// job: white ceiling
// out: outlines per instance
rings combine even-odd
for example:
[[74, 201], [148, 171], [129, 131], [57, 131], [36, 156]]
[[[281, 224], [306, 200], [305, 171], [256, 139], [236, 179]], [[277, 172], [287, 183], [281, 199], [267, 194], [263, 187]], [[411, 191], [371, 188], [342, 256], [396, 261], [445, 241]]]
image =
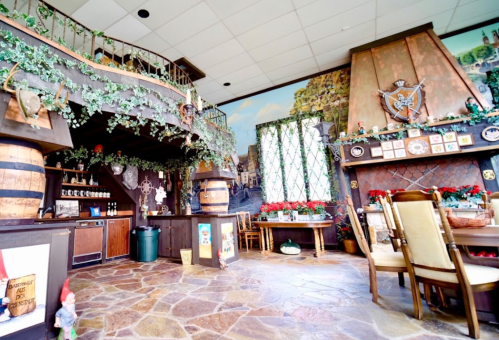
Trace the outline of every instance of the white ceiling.
[[[54, 6], [92, 29], [103, 30], [105, 34], [155, 51], [174, 61], [184, 56], [204, 72], [208, 77], [198, 81], [199, 91], [203, 98], [214, 103], [222, 102], [338, 66], [349, 62], [349, 49], [432, 21], [437, 34], [443, 34], [499, 16], [499, 0], [229, 0], [47, 0]], [[139, 8], [150, 11], [150, 16], [144, 20], [137, 15]], [[224, 82], [230, 82], [232, 86], [224, 87]]]

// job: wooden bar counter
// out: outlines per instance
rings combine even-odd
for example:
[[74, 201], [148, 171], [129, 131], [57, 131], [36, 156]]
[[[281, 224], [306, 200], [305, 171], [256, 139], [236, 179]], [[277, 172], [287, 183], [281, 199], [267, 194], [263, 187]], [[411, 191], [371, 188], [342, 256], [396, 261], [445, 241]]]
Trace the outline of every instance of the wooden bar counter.
[[260, 235], [263, 247], [263, 252], [272, 251], [274, 250], [274, 244], [273, 240], [272, 229], [277, 228], [308, 228], [312, 229], [314, 233], [315, 247], [316, 252], [313, 256], [320, 257], [325, 251], [323, 232], [323, 228], [327, 228], [333, 226], [333, 221], [280, 221], [271, 222], [267, 221], [260, 221], [258, 222], [252, 222], [255, 226], [260, 228]]

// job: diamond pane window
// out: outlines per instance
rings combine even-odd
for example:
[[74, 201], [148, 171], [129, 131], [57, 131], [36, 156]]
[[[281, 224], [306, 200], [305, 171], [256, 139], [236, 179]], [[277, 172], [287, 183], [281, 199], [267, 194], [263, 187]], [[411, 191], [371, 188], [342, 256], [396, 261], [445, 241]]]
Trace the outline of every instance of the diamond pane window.
[[260, 137], [260, 156], [262, 169], [262, 187], [265, 191], [265, 202], [318, 200], [331, 201], [331, 185], [328, 172], [328, 162], [325, 150], [318, 131], [313, 127], [320, 122], [320, 117], [315, 117], [302, 119], [301, 115], [264, 124], [257, 126], [257, 132]]
[[263, 164], [263, 169], [262, 176], [264, 181], [262, 184], [265, 188], [267, 202], [275, 202], [284, 201], [284, 191], [282, 177], [282, 173], [280, 165], [280, 161], [279, 142], [277, 128], [273, 126], [272, 127], [264, 128], [260, 131], [261, 135], [261, 157]]
[[309, 188], [310, 200], [323, 200], [327, 201], [331, 200], [330, 183], [326, 156], [319, 132], [313, 127], [320, 122], [320, 118], [316, 117], [314, 118], [306, 119], [302, 121], [303, 133], [303, 141], [306, 159], [306, 164], [309, 182]]
[[307, 201], [305, 186], [302, 158], [300, 150], [300, 141], [298, 127], [299, 126], [296, 121], [281, 125], [281, 148], [283, 159], [283, 163], [285, 175], [285, 182], [287, 194], [287, 201]]

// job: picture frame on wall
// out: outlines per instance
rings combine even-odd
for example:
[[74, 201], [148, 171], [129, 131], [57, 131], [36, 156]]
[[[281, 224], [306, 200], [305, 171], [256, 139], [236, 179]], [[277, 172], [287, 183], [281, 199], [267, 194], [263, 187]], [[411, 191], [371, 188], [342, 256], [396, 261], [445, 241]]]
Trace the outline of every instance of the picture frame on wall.
[[394, 151], [392, 150], [387, 150], [389, 151], [384, 151], [383, 154], [383, 158], [386, 159], [394, 159], [395, 157]]
[[373, 147], [369, 150], [371, 150], [371, 157], [383, 157], [383, 151], [381, 147]]
[[460, 150], [457, 142], [451, 142], [449, 143], [445, 143], [445, 148], [446, 152], [455, 152]]
[[435, 144], [431, 145], [431, 150], [433, 154], [436, 154], [445, 153], [445, 148], [443, 144]]
[[452, 131], [453, 132], [447, 132], [443, 135], [443, 139], [445, 143], [454, 142], [458, 141], [457, 140], [457, 136], [456, 132]]
[[406, 158], [407, 156], [405, 148], [403, 149], [398, 149], [394, 150], [395, 156], [395, 158]]
[[408, 136], [409, 138], [420, 137], [421, 135], [421, 130], [419, 129], [409, 129], [408, 131], [407, 129]]
[[443, 142], [442, 135], [438, 134], [434, 134], [436, 135], [431, 135], [429, 136], [430, 144], [442, 144]]
[[388, 142], [382, 142], [381, 145], [383, 151], [392, 150], [393, 150], [393, 145], [391, 141], [386, 141]]
[[466, 134], [462, 135], [459, 135], [458, 134], [457, 139], [459, 146], [470, 146], [475, 144], [474, 141], [473, 135], [471, 134]]
[[393, 148], [396, 149], [400, 149], [405, 148], [405, 145], [403, 140], [395, 140], [391, 143], [393, 143]]

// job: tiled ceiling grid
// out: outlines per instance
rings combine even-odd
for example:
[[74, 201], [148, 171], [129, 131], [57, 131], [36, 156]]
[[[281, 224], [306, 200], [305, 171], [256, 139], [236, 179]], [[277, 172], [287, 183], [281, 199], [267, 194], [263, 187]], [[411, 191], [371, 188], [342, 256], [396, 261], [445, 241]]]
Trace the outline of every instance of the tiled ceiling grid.
[[[349, 49], [432, 21], [436, 32], [442, 34], [488, 20], [499, 16], [499, 0], [229, 0], [47, 0], [54, 6], [92, 29], [103, 30], [105, 34], [132, 43], [159, 53], [173, 61], [185, 56], [208, 76], [196, 82], [204, 99], [214, 103], [218, 103], [261, 90], [341, 65], [350, 61]], [[140, 18], [137, 13], [139, 9], [147, 9], [151, 15], [147, 18]], [[224, 87], [225, 82], [230, 82], [232, 86]]]

